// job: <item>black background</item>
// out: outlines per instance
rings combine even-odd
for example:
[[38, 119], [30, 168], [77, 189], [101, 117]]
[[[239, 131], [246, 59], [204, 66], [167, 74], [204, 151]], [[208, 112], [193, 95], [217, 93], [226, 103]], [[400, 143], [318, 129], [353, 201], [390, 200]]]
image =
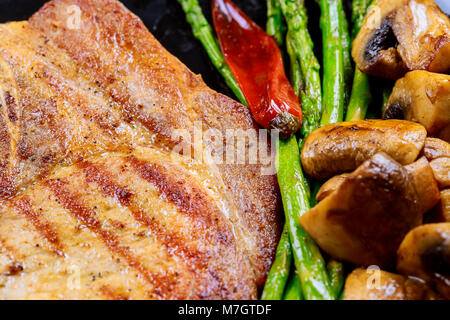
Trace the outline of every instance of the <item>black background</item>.
[[[219, 74], [214, 68], [200, 43], [193, 36], [190, 27], [185, 20], [184, 13], [176, 0], [122, 0], [125, 6], [141, 18], [148, 28], [163, 45], [167, 49], [184, 63], [194, 72], [201, 75], [209, 86], [218, 91], [233, 97], [232, 93], [227, 87]], [[27, 19], [44, 4], [47, 0], [0, 0], [0, 22]], [[319, 24], [320, 10], [315, 0], [306, 0], [309, 22], [309, 29], [314, 41], [316, 54], [321, 63], [321, 36]], [[266, 16], [266, 0], [233, 0], [237, 5], [262, 27], [265, 28]], [[379, 110], [381, 95], [375, 91], [380, 85], [380, 80], [374, 79], [372, 86], [374, 90], [373, 98], [374, 110]], [[199, 0], [206, 16], [211, 22], [210, 5], [210, 0]], [[349, 19], [351, 0], [344, 0]], [[449, 8], [450, 0], [435, 0], [444, 4]]]

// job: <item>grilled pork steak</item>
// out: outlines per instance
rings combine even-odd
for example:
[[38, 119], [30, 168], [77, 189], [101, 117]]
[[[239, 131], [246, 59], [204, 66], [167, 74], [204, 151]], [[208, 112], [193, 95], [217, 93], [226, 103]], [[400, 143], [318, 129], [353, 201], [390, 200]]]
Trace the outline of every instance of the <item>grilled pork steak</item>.
[[247, 109], [234, 101], [213, 91], [159, 44], [139, 19], [118, 2], [111, 0], [56, 0], [48, 3], [27, 21], [7, 23], [0, 26], [0, 298], [128, 298], [191, 299], [254, 298], [270, 267], [279, 235], [278, 213], [280, 204], [278, 188], [274, 175], [261, 175], [262, 164], [217, 164], [170, 152], [181, 141], [174, 133], [179, 129], [193, 130], [194, 124], [200, 124], [203, 130], [214, 129], [225, 135], [227, 129], [258, 129]]

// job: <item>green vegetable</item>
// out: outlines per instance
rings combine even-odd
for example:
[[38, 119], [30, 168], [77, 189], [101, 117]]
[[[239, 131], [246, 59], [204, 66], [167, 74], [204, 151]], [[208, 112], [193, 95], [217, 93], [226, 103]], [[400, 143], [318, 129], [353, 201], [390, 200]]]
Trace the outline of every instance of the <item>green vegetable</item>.
[[382, 95], [382, 108], [384, 109], [388, 101], [393, 89], [393, 85], [386, 84], [383, 88]]
[[[277, 249], [275, 258], [265, 284], [261, 299], [264, 300], [282, 300], [288, 278], [291, 265], [292, 255], [292, 251], [289, 238], [289, 230], [287, 224], [285, 224]], [[284, 26], [282, 23], [283, 18], [282, 15], [278, 0], [267, 0], [268, 19], [266, 27], [267, 33], [275, 38], [278, 44], [282, 46], [283, 40]], [[293, 55], [292, 41], [288, 34], [287, 39], [287, 46], [288, 52], [294, 63], [291, 63], [291, 79], [293, 79], [293, 86], [297, 96], [302, 86], [302, 77], [300, 67], [295, 58], [295, 54]]]
[[353, 23], [352, 38], [355, 39], [361, 28], [363, 24], [365, 17], [367, 13], [370, 9], [370, 7], [376, 4], [376, 0], [353, 0], [352, 3], [352, 21]]
[[304, 87], [304, 81], [303, 77], [300, 63], [295, 53], [295, 46], [293, 42], [292, 35], [289, 31], [286, 40], [286, 46], [290, 61], [290, 73], [291, 83], [297, 96], [299, 97]]
[[336, 297], [339, 297], [343, 288], [345, 279], [344, 280], [344, 275], [343, 264], [335, 260], [330, 260], [327, 265], [328, 271], [328, 275], [331, 282], [331, 286], [334, 292]]
[[[304, 137], [314, 130], [319, 124], [322, 107], [321, 85], [320, 78], [320, 66], [317, 59], [314, 54], [313, 49], [313, 42], [307, 28], [307, 14], [303, 0], [279, 0], [282, 11], [286, 21], [289, 36], [292, 42], [292, 47], [301, 69], [304, 81], [304, 88], [302, 92], [301, 99], [303, 114], [303, 121], [301, 131]], [[294, 62], [291, 59], [291, 64]]]
[[351, 42], [349, 30], [348, 23], [346, 15], [343, 4], [342, 4], [338, 13], [340, 21], [339, 23], [340, 27], [341, 42], [343, 53], [344, 75], [344, 84], [345, 88], [344, 95], [344, 106], [346, 106], [349, 102], [352, 86], [353, 77], [354, 73], [352, 60], [351, 53]]
[[323, 45], [323, 58], [324, 68], [323, 91], [323, 102], [324, 108], [320, 124], [334, 123], [343, 121], [344, 112], [345, 96], [344, 58], [341, 32], [342, 28], [342, 18], [340, 13], [342, 9], [342, 0], [320, 0], [321, 16], [320, 23], [322, 31]]
[[357, 120], [361, 120], [365, 118], [369, 104], [370, 104], [371, 96], [369, 77], [358, 69], [357, 69], [354, 76], [352, 92], [345, 119], [347, 121]]
[[279, 46], [283, 45], [284, 38], [285, 26], [283, 22], [283, 18], [280, 6], [278, 0], [267, 0], [267, 15], [266, 32], [275, 39]]
[[[353, 72], [350, 53], [350, 37], [348, 31], [348, 23], [345, 14], [342, 0], [320, 0], [319, 3], [322, 13], [320, 22], [322, 31], [324, 47], [324, 111], [320, 122], [321, 126], [329, 124], [343, 121], [344, 109], [349, 92], [349, 86]], [[338, 298], [344, 281], [343, 266], [339, 261], [331, 260], [328, 264], [328, 276], [330, 280], [334, 296]], [[314, 198], [320, 184], [316, 183], [315, 187]], [[311, 203], [315, 204], [315, 199], [311, 198]]]
[[296, 273], [295, 270], [291, 274], [291, 276], [288, 282], [285, 293], [284, 292], [283, 300], [301, 300], [303, 299], [302, 294], [302, 290], [299, 278], [298, 279], [297, 271]]
[[[351, 96], [346, 115], [346, 121], [356, 120], [360, 120], [365, 118], [371, 98], [371, 94], [369, 81], [369, 77], [356, 68], [354, 76]], [[370, 3], [375, 4], [377, 0], [353, 0], [352, 7], [352, 14], [353, 28], [352, 35], [353, 39], [356, 37], [363, 23], [366, 14], [369, 10]]]
[[292, 257], [291, 247], [289, 237], [289, 231], [287, 225], [285, 225], [278, 245], [274, 262], [268, 275], [262, 295], [261, 300], [281, 300], [285, 289], [288, 278], [291, 265]]
[[225, 80], [228, 86], [242, 103], [246, 105], [245, 98], [240, 88], [231, 71], [226, 63], [217, 40], [214, 36], [212, 29], [210, 25], [205, 17], [197, 0], [178, 0], [182, 7], [186, 15], [186, 19], [191, 26], [194, 36], [201, 42], [214, 66], [221, 74]]
[[345, 289], [344, 287], [341, 291], [340, 296], [339, 295], [338, 300], [343, 300], [344, 295], [345, 291]]
[[286, 220], [289, 230], [295, 265], [301, 284], [303, 295], [307, 300], [316, 299], [334, 299], [335, 297], [328, 276], [325, 264], [319, 248], [299, 223], [300, 216], [310, 209], [310, 191], [301, 167], [299, 150], [296, 138], [293, 136], [289, 140], [279, 140], [279, 150], [276, 163], [277, 167], [278, 178]]

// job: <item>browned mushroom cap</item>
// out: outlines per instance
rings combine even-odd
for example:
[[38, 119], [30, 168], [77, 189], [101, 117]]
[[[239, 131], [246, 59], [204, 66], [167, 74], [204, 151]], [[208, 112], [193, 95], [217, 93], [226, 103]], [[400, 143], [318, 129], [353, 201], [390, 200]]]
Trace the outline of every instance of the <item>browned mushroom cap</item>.
[[347, 277], [344, 290], [343, 300], [434, 300], [441, 298], [421, 280], [417, 279], [409, 278], [401, 275], [388, 272], [382, 270], [357, 268]]
[[396, 10], [405, 4], [407, 0], [379, 0], [375, 6], [369, 11], [359, 32], [353, 43], [352, 50], [352, 55], [358, 68], [362, 71], [369, 74], [386, 78], [397, 79], [407, 72], [407, 68], [396, 49], [398, 42], [392, 28], [393, 20]]
[[448, 59], [450, 52], [450, 20], [441, 10], [436, 4], [434, 0], [409, 0], [406, 5], [402, 6], [396, 13], [392, 26], [393, 31], [399, 43], [397, 49], [399, 53], [409, 70], [427, 70], [431, 72], [444, 73], [450, 70], [450, 59]]
[[438, 183], [440, 188], [443, 189], [449, 187], [450, 187], [450, 158], [446, 157], [441, 157], [430, 162], [431, 167], [433, 171], [435, 178], [436, 179]]
[[444, 222], [450, 222], [450, 189], [446, 189], [446, 190], [441, 191], [440, 196], [441, 200], [438, 207], [439, 207], [440, 213], [442, 218], [441, 221]]
[[304, 169], [309, 176], [319, 180], [326, 179], [341, 173], [353, 171], [363, 162], [379, 152], [385, 152], [397, 161], [404, 165], [409, 164], [416, 160], [424, 145], [427, 132], [422, 125], [412, 122], [401, 120], [360, 120], [328, 125], [317, 129], [308, 136], [302, 149], [301, 158]]
[[[440, 200], [441, 196], [436, 179], [435, 179], [433, 171], [428, 161], [424, 156], [415, 162], [404, 167], [409, 173], [419, 199], [418, 204], [421, 208], [421, 212], [426, 212], [432, 209]], [[321, 201], [340, 187], [340, 186], [350, 174], [346, 173], [334, 177], [325, 182], [318, 191], [316, 197], [317, 202]]]
[[398, 79], [408, 70], [426, 70], [434, 72], [447, 72], [450, 68], [450, 62], [448, 58], [450, 51], [450, 20], [440, 9], [433, 0], [379, 0], [369, 13], [365, 20], [363, 25], [353, 44], [352, 54], [359, 69], [370, 74], [387, 78]]
[[321, 248], [333, 257], [343, 261], [347, 261], [360, 266], [377, 265], [381, 267], [388, 267], [395, 264], [396, 252], [399, 245], [407, 232], [422, 222], [422, 209], [418, 204], [419, 198], [408, 171], [400, 164], [384, 153], [380, 153], [365, 162], [342, 182], [336, 191], [329, 195], [306, 213], [300, 219], [300, 223]]
[[383, 119], [401, 119], [413, 121], [420, 123], [427, 129], [428, 134], [445, 140], [450, 142], [450, 75], [446, 75], [421, 71], [414, 71], [406, 74], [404, 78], [399, 79], [396, 84], [383, 112]]
[[435, 224], [427, 224], [416, 228], [409, 232], [401, 244], [398, 253], [397, 267], [398, 271], [406, 275], [410, 275], [419, 277], [434, 285], [444, 298], [450, 299], [450, 223], [437, 223]]
[[321, 201], [326, 197], [333, 192], [338, 189], [338, 188], [342, 183], [350, 174], [346, 173], [339, 175], [333, 177], [324, 183], [320, 188], [317, 193], [315, 198], [317, 202]]
[[445, 157], [450, 157], [450, 144], [440, 139], [434, 138], [427, 138], [425, 141], [424, 149], [423, 150], [423, 155], [429, 160], [427, 161], [431, 161], [438, 158]]
[[[421, 212], [426, 212], [432, 209], [439, 201], [441, 197], [437, 182], [432, 169], [428, 161], [425, 157], [423, 157], [411, 164], [404, 167], [409, 173], [419, 199], [418, 204], [421, 208]], [[318, 191], [316, 196], [316, 200], [318, 203], [339, 188], [339, 187], [350, 174], [345, 172], [344, 174], [338, 175], [325, 182]]]
[[433, 171], [429, 163], [424, 156], [417, 161], [405, 167], [409, 174], [415, 189], [418, 197], [418, 201], [417, 205], [421, 207], [420, 211], [424, 213], [430, 210], [439, 202], [440, 198], [440, 193], [436, 179], [435, 179]]

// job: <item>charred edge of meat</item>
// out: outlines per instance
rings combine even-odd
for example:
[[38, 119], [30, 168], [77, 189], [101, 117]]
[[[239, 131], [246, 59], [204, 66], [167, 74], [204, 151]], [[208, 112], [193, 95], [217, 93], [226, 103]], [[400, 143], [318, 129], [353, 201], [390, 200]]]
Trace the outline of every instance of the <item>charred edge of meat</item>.
[[372, 38], [368, 42], [365, 49], [364, 56], [365, 60], [372, 62], [375, 60], [378, 53], [383, 50], [386, 50], [392, 47], [395, 48], [397, 47], [398, 43], [397, 39], [391, 26], [391, 19], [387, 16], [383, 21], [380, 27], [373, 33]]
[[17, 111], [17, 107], [15, 99], [8, 90], [5, 93], [5, 101], [8, 113], [8, 116], [10, 120], [12, 123], [16, 123], [18, 120]]
[[392, 119], [398, 119], [403, 120], [405, 119], [404, 110], [405, 109], [403, 105], [399, 102], [395, 102], [388, 105], [386, 107], [383, 115], [383, 119], [387, 120]]

